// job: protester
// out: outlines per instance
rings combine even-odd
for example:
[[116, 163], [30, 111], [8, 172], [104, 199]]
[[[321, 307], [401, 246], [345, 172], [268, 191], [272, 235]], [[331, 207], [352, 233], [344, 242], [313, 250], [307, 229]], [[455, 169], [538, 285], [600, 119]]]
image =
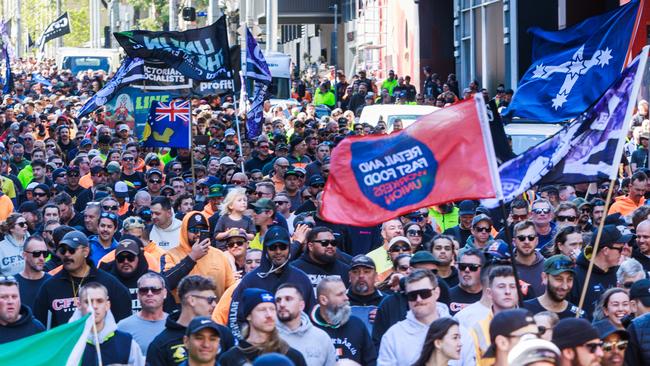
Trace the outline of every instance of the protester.
[[421, 352], [419, 357], [413, 366], [441, 366], [448, 365], [450, 360], [457, 360], [460, 358], [461, 342], [459, 327], [458, 323], [451, 318], [443, 317], [432, 322], [427, 332]]
[[629, 335], [627, 331], [616, 327], [608, 322], [599, 322], [594, 324], [599, 334], [600, 339], [603, 341], [602, 348], [603, 352], [602, 365], [621, 366], [624, 364], [625, 355], [629, 340]]
[[586, 319], [571, 318], [567, 318], [561, 320], [554, 329], [552, 342], [560, 349], [560, 366], [585, 366], [600, 365], [603, 355], [602, 343], [597, 330]]
[[42, 284], [51, 277], [44, 269], [46, 260], [50, 253], [42, 237], [36, 235], [26, 238], [23, 248], [23, 257], [25, 261], [25, 265], [22, 271], [14, 276], [19, 284], [21, 302], [32, 309], [38, 292]]
[[0, 241], [0, 274], [5, 276], [14, 275], [21, 272], [25, 264], [25, 261], [22, 255], [24, 242], [29, 236], [26, 219], [21, 214], [13, 213], [4, 221], [0, 225], [0, 230], [4, 235], [4, 240]]
[[621, 321], [631, 313], [630, 300], [629, 294], [626, 290], [618, 288], [610, 288], [602, 294], [598, 304], [595, 309], [593, 318], [594, 322], [603, 321], [609, 322], [615, 327], [619, 329], [624, 329], [625, 327]]
[[187, 359], [181, 365], [185, 366], [206, 365], [217, 365], [216, 361], [221, 352], [220, 345], [221, 332], [222, 330], [219, 326], [207, 317], [195, 317], [189, 324], [185, 335], [183, 338], [183, 344], [187, 352]]
[[309, 278], [314, 289], [315, 289], [322, 278], [332, 275], [337, 275], [341, 277], [346, 285], [349, 281], [348, 272], [351, 267], [337, 257], [338, 249], [336, 240], [334, 234], [331, 229], [320, 226], [316, 226], [310, 230], [306, 237], [306, 250], [301, 257], [291, 263], [293, 266], [303, 271]]
[[455, 286], [450, 288], [449, 293], [450, 302], [449, 306], [451, 316], [455, 315], [469, 305], [479, 302], [483, 295], [483, 287], [481, 281], [482, 274], [485, 263], [485, 256], [482, 251], [470, 248], [465, 248], [458, 254], [458, 261], [459, 283]]
[[452, 263], [455, 257], [455, 253], [453, 240], [451, 237], [444, 235], [437, 235], [432, 239], [431, 251], [438, 261], [437, 268], [437, 276], [445, 282], [450, 288], [459, 284], [459, 271]]
[[153, 223], [150, 235], [150, 239], [152, 240], [161, 248], [168, 251], [179, 246], [181, 236], [182, 238], [181, 229], [182, 224], [181, 221], [172, 215], [172, 205], [169, 198], [160, 196], [155, 198], [151, 201], [151, 216]]
[[45, 330], [45, 328], [41, 322], [35, 319], [29, 307], [21, 303], [21, 299], [19, 289], [19, 284], [13, 276], [0, 276], [0, 344], [6, 343], [30, 336]]

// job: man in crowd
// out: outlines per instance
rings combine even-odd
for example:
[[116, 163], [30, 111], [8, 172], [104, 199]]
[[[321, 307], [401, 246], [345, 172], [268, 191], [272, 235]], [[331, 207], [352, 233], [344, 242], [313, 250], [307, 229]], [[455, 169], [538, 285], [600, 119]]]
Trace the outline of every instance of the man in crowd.
[[187, 353], [187, 359], [180, 365], [187, 366], [216, 365], [218, 357], [221, 353], [220, 341], [221, 337], [221, 327], [217, 324], [207, 317], [196, 317], [188, 325], [185, 336], [183, 338], [183, 344]]
[[603, 354], [602, 342], [597, 330], [585, 319], [571, 318], [567, 318], [561, 320], [555, 327], [553, 331], [552, 342], [560, 349], [561, 353], [560, 366], [592, 366], [601, 365]]
[[172, 205], [168, 197], [158, 196], [151, 201], [151, 214], [153, 225], [150, 235], [150, 239], [157, 243], [160, 248], [167, 250], [173, 249], [179, 245], [179, 239], [181, 235], [181, 221], [174, 217], [172, 210]]
[[[187, 352], [184, 347], [183, 338], [192, 319], [201, 316], [210, 316], [216, 304], [217, 297], [215, 294], [216, 286], [210, 278], [192, 275], [183, 278], [178, 287], [178, 296], [180, 300], [181, 311], [172, 314], [167, 317], [164, 330], [154, 338], [149, 345], [146, 356], [147, 364], [153, 366], [166, 366], [178, 365], [187, 359]], [[225, 326], [217, 326], [220, 330], [220, 345], [223, 352], [234, 346], [234, 339], [230, 331]]]
[[350, 264], [349, 275], [350, 284], [347, 295], [352, 309], [352, 315], [357, 317], [365, 323], [370, 334], [372, 334], [372, 328], [378, 305], [385, 296], [383, 292], [376, 288], [376, 284], [377, 274], [374, 262], [368, 256], [360, 255], [356, 255], [352, 260]]
[[488, 246], [493, 239], [490, 234], [492, 229], [492, 221], [490, 217], [484, 214], [480, 214], [475, 216], [472, 220], [471, 227], [471, 236], [467, 240], [465, 246], [472, 248], [483, 249]]
[[515, 268], [517, 269], [520, 279], [531, 285], [533, 294], [538, 295], [544, 293], [544, 287], [542, 283], [542, 274], [544, 266], [544, 258], [536, 249], [538, 245], [538, 236], [535, 230], [534, 224], [530, 221], [524, 221], [515, 225], [513, 231], [513, 242], [516, 249], [514, 260]]
[[459, 281], [459, 269], [452, 265], [454, 257], [454, 245], [452, 237], [445, 235], [438, 235], [433, 238], [431, 250], [434, 257], [438, 260], [437, 267], [437, 276], [445, 282], [450, 288], [456, 286]]
[[630, 179], [629, 191], [627, 195], [616, 197], [615, 202], [609, 207], [608, 215], [615, 213], [619, 213], [623, 216], [628, 216], [635, 210], [645, 204], [645, 200], [644, 196], [647, 189], [647, 182], [648, 178], [646, 174], [640, 170], [634, 173]]
[[138, 280], [141, 276], [150, 271], [149, 267], [142, 244], [139, 239], [128, 234], [123, 236], [121, 241], [117, 245], [115, 251], [115, 260], [106, 264], [101, 264], [100, 268], [104, 269], [121, 282], [129, 291], [131, 295], [132, 305], [132, 310], [136, 312], [142, 309], [137, 293], [138, 289]]
[[484, 358], [494, 357], [496, 366], [503, 366], [508, 365], [508, 357], [509, 353], [519, 342], [524, 337], [536, 337], [539, 333], [539, 329], [534, 320], [533, 314], [524, 309], [512, 309], [505, 310], [496, 314], [490, 323], [489, 329], [491, 345], [483, 356]]
[[472, 221], [475, 215], [475, 205], [472, 201], [468, 200], [464, 200], [458, 204], [458, 219], [459, 217], [458, 225], [448, 229], [443, 232], [443, 234], [450, 235], [454, 237], [460, 244], [461, 248], [465, 245], [468, 239], [472, 234], [471, 229], [472, 225]]
[[458, 258], [459, 283], [455, 286], [450, 288], [449, 292], [450, 302], [449, 306], [451, 315], [454, 315], [467, 306], [480, 301], [483, 291], [481, 280], [482, 273], [485, 262], [485, 256], [482, 250], [470, 248], [466, 248], [459, 253]]
[[16, 280], [19, 284], [20, 292], [20, 298], [23, 304], [27, 305], [30, 309], [34, 307], [34, 303], [39, 290], [42, 284], [51, 277], [44, 269], [46, 259], [50, 254], [43, 238], [37, 235], [33, 235], [26, 239], [23, 246], [23, 256], [25, 260], [24, 270], [15, 276]]
[[636, 235], [636, 243], [637, 245], [633, 248], [632, 257], [641, 263], [643, 267], [646, 272], [650, 272], [650, 220], [644, 220], [637, 225], [635, 233]]
[[541, 198], [534, 201], [531, 207], [531, 220], [534, 224], [536, 233], [538, 237], [537, 245], [538, 249], [543, 247], [552, 241], [556, 231], [556, 226], [553, 220], [553, 207], [548, 200]]
[[293, 266], [303, 271], [309, 278], [314, 289], [315, 289], [322, 278], [332, 275], [337, 275], [341, 277], [345, 283], [349, 283], [348, 272], [350, 268], [349, 266], [337, 258], [337, 244], [333, 232], [328, 228], [320, 226], [316, 226], [309, 231], [306, 238], [307, 246], [307, 251], [303, 253], [301, 257], [292, 263]]
[[45, 328], [41, 322], [35, 319], [29, 307], [21, 303], [21, 299], [19, 289], [19, 284], [13, 276], [0, 276], [0, 344], [6, 343], [30, 336], [45, 330]]
[[388, 254], [389, 244], [396, 236], [403, 236], [403, 225], [399, 219], [393, 219], [387, 221], [382, 224], [381, 235], [383, 241], [381, 245], [367, 254], [375, 263], [377, 272], [381, 273], [392, 268], [392, 262]]
[[311, 320], [315, 326], [325, 331], [330, 337], [340, 360], [349, 359], [359, 364], [375, 366], [377, 358], [377, 352], [368, 332], [362, 321], [356, 317], [352, 316], [346, 289], [341, 279], [335, 276], [323, 278], [317, 288], [317, 298], [318, 304], [311, 313]]
[[290, 346], [302, 353], [305, 358], [307, 365], [335, 366], [336, 362], [336, 352], [327, 333], [320, 329], [312, 325], [308, 315], [304, 313], [305, 307], [305, 303], [299, 289], [290, 283], [287, 283], [280, 286], [276, 292], [275, 297], [278, 319], [277, 328], [280, 335]]

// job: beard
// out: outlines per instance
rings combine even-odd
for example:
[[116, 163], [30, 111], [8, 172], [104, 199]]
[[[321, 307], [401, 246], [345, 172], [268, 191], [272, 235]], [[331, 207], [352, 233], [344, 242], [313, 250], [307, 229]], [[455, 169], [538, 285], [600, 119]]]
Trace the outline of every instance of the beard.
[[367, 283], [363, 282], [359, 282], [351, 286], [354, 293], [361, 294], [362, 294], [366, 293], [369, 289], [369, 287]]
[[561, 302], [565, 300], [566, 296], [560, 296], [555, 289], [549, 286], [550, 287], [547, 287], [549, 297], [555, 302]]
[[326, 307], [325, 312], [331, 324], [336, 325], [341, 324], [341, 325], [345, 324], [349, 320], [351, 313], [351, 306], [347, 303], [342, 304], [333, 308]]
[[286, 322], [291, 321], [295, 319], [300, 316], [300, 313], [295, 314], [291, 314], [293, 313], [286, 311], [288, 312], [278, 312], [277, 314], [278, 320], [280, 320], [282, 322]]
[[315, 259], [325, 264], [331, 264], [335, 262], [336, 260], [336, 256], [334, 255], [322, 254], [314, 252], [313, 254], [315, 258]]

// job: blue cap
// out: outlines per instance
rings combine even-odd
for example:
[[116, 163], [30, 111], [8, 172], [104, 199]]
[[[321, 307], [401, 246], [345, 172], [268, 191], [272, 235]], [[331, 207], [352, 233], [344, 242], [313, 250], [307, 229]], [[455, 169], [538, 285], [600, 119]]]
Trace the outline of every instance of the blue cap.
[[92, 146], [92, 140], [87, 138], [83, 138], [85, 139], [82, 139], [79, 145], [81, 147], [88, 146], [88, 145]]
[[275, 303], [274, 296], [269, 292], [265, 290], [257, 288], [248, 288], [243, 291], [242, 296], [240, 303], [240, 312], [239, 314], [242, 321], [252, 312], [255, 307], [261, 303]]
[[273, 226], [269, 228], [264, 237], [264, 246], [267, 247], [277, 243], [284, 243], [289, 244], [291, 241], [289, 233], [286, 229], [280, 226]]
[[218, 335], [221, 336], [220, 330], [218, 325], [214, 321], [208, 317], [204, 316], [200, 316], [192, 319], [188, 325], [186, 329], [186, 336], [189, 336], [198, 332], [206, 328], [215, 330]]
[[254, 362], [253, 361], [253, 366], [295, 366], [295, 363], [286, 356], [278, 353], [270, 353], [259, 356], [261, 357], [256, 358]]

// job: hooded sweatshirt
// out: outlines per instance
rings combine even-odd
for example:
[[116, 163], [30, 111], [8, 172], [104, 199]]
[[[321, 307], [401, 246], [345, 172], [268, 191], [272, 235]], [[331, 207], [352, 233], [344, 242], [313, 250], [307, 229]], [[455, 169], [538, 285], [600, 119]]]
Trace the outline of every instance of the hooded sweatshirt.
[[29, 307], [22, 304], [19, 311], [20, 317], [16, 322], [5, 325], [0, 325], [0, 344], [9, 342], [27, 337], [46, 330], [42, 323], [35, 319]]
[[308, 366], [332, 366], [336, 365], [337, 359], [336, 352], [329, 336], [326, 332], [313, 326], [307, 314], [303, 312], [300, 314], [301, 324], [297, 329], [291, 330], [283, 323], [277, 321], [277, 328], [280, 335], [291, 347], [302, 353]]
[[529, 296], [540, 296], [545, 292], [546, 286], [542, 283], [541, 274], [544, 268], [544, 262], [545, 258], [537, 251], [535, 251], [535, 260], [532, 265], [525, 265], [515, 260], [515, 266], [517, 270], [520, 280], [524, 281], [529, 284], [532, 288], [532, 295], [529, 291]]
[[[148, 347], [146, 358], [148, 366], [173, 366], [181, 364], [187, 357], [187, 353], [184, 346], [183, 337], [186, 332], [186, 326], [177, 323], [181, 313], [180, 311], [169, 315], [166, 320], [165, 330], [155, 337]], [[218, 324], [220, 336], [220, 342], [221, 352], [224, 352], [234, 346], [234, 339], [229, 329]]]
[[317, 263], [312, 260], [308, 252], [304, 252], [300, 258], [291, 263], [291, 265], [303, 271], [309, 278], [315, 291], [315, 289], [323, 278], [330, 275], [336, 275], [340, 276], [345, 284], [349, 284], [349, 276], [348, 274], [350, 267], [342, 261], [338, 259], [331, 263], [323, 264]]
[[154, 241], [158, 246], [164, 250], [170, 250], [178, 246], [180, 242], [179, 235], [181, 239], [184, 237], [181, 231], [182, 222], [174, 217], [173, 216], [170, 226], [164, 229], [153, 224], [150, 235], [150, 240]]
[[[1, 242], [0, 240], [0, 274], [5, 276], [14, 275], [21, 272], [24, 267], [24, 259], [22, 255], [24, 239], [20, 244], [16, 240], [11, 234], [7, 234]], [[26, 233], [24, 240], [30, 235]]]
[[[102, 364], [107, 365], [117, 365], [144, 366], [145, 360], [139, 347], [130, 334], [117, 330], [117, 326], [115, 319], [109, 310], [104, 318], [104, 327], [97, 334], [97, 339], [99, 342]], [[95, 334], [91, 331], [88, 335], [84, 352], [82, 358], [81, 365], [88, 366], [94, 366], [99, 364], [96, 349], [96, 342]], [[77, 320], [82, 317], [81, 312], [78, 308], [68, 322]]]
[[627, 195], [623, 196], [615, 197], [615, 201], [609, 209], [608, 214], [609, 215], [616, 213], [620, 213], [623, 216], [627, 216], [631, 214], [635, 210], [645, 204], [645, 198], [642, 196], [637, 206], [637, 204], [628, 196]]
[[188, 275], [201, 275], [212, 279], [216, 286], [216, 296], [220, 297], [226, 289], [235, 283], [235, 280], [231, 266], [226, 255], [220, 250], [210, 246], [207, 254], [195, 262], [189, 255], [192, 247], [188, 240], [188, 233], [187, 229], [189, 220], [197, 211], [187, 212], [180, 228], [180, 237], [178, 246], [168, 251], [164, 257], [164, 276], [167, 278], [169, 287], [175, 289], [182, 278]]
[[[408, 311], [406, 319], [399, 322], [389, 328], [382, 338], [377, 363], [378, 366], [389, 366], [401, 364], [408, 365], [415, 363], [420, 355], [430, 324], [425, 324], [416, 319], [412, 311]], [[445, 306], [437, 306], [438, 317], [449, 317], [450, 315]]]
[[98, 235], [93, 235], [88, 238], [90, 249], [90, 254], [89, 258], [91, 259], [95, 266], [99, 266], [100, 260], [109, 253], [115, 250], [118, 244], [117, 240], [114, 238], [112, 238], [111, 245], [106, 249], [101, 243]]
[[[598, 301], [603, 292], [610, 288], [615, 287], [617, 283], [616, 274], [618, 266], [610, 268], [606, 271], [594, 264], [587, 289], [583, 307], [587, 318], [591, 320], [593, 316], [593, 312]], [[576, 259], [576, 265], [575, 269], [576, 273], [570, 296], [567, 300], [575, 304], [579, 303], [582, 290], [585, 283], [587, 270], [589, 265], [589, 261], [582, 252]]]

